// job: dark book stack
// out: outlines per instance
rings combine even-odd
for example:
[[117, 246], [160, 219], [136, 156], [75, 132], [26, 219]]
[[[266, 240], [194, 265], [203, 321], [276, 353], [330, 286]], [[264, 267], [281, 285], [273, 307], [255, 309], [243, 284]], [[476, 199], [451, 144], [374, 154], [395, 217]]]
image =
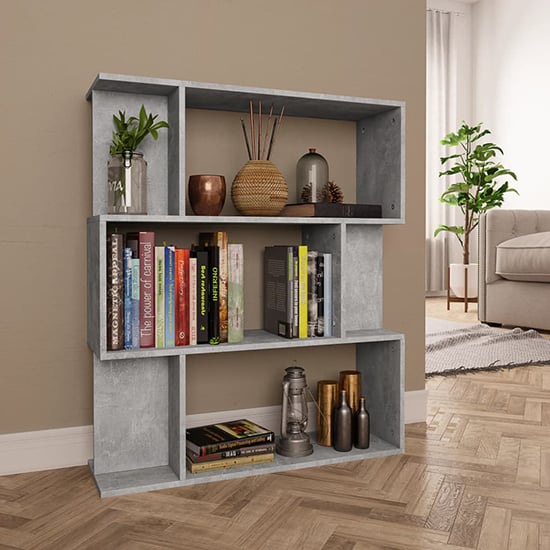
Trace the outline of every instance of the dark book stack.
[[273, 462], [275, 445], [273, 432], [257, 424], [246, 419], [241, 419], [232, 421], [186, 429], [186, 458], [187, 468], [193, 473], [232, 468], [239, 466]]
[[264, 257], [264, 330], [287, 338], [332, 336], [332, 254], [307, 249], [305, 245], [295, 246], [275, 246], [265, 247]]

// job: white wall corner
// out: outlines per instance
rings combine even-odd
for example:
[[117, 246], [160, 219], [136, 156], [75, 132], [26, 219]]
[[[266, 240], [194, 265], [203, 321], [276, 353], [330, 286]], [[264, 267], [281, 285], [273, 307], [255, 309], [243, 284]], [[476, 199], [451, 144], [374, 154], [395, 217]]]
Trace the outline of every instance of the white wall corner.
[[410, 391], [405, 392], [404, 423], [408, 424], [421, 422], [425, 422], [427, 417], [427, 407], [428, 391], [425, 389], [422, 390]]
[[[0, 435], [0, 475], [4, 475], [86, 465], [93, 454], [93, 426], [75, 427]], [[240, 418], [247, 418], [279, 434], [280, 429], [280, 406], [265, 407], [190, 415], [187, 419], [187, 426], [191, 427]], [[426, 418], [427, 390], [405, 392], [404, 418], [406, 423], [424, 422]], [[308, 431], [316, 431], [317, 410], [314, 403], [309, 403]]]

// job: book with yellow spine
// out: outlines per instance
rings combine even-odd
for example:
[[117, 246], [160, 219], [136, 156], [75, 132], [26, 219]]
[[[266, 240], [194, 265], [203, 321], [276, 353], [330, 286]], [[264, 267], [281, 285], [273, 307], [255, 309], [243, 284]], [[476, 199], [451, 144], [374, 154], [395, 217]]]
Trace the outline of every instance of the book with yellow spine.
[[298, 245], [298, 305], [299, 309], [298, 316], [298, 338], [307, 338], [308, 334], [308, 249], [307, 245]]

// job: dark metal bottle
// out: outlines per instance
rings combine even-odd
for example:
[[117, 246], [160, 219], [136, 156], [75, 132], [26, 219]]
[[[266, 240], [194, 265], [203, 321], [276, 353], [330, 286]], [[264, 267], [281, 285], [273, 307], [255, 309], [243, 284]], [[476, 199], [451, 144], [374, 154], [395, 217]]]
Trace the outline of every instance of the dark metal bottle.
[[347, 392], [341, 389], [339, 402], [334, 411], [334, 430], [333, 445], [335, 450], [345, 452], [352, 450], [353, 438], [352, 423], [353, 417], [352, 412], [347, 400]]
[[363, 449], [369, 448], [370, 444], [370, 416], [366, 408], [365, 401], [365, 397], [360, 396], [359, 408], [355, 418], [355, 439], [354, 443], [356, 448]]

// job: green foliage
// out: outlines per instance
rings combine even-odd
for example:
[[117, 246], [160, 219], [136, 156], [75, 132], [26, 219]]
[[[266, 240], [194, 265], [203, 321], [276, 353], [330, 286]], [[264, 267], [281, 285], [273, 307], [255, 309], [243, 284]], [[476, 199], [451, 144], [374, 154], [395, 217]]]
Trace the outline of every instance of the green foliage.
[[517, 181], [516, 174], [497, 161], [497, 156], [503, 154], [502, 149], [492, 142], [479, 142], [482, 138], [491, 132], [486, 129], [482, 129], [482, 122], [476, 126], [468, 126], [464, 121], [456, 133], [450, 133], [441, 140], [440, 144], [459, 149], [456, 153], [441, 158], [441, 164], [450, 166], [439, 173], [439, 176], [457, 176], [457, 180], [449, 185], [441, 196], [440, 201], [450, 205], [459, 207], [464, 216], [464, 223], [460, 226], [453, 226], [441, 225], [433, 231], [435, 236], [444, 231], [454, 234], [462, 245], [464, 256], [464, 263], [469, 263], [469, 254], [470, 234], [477, 226], [481, 214], [495, 207], [499, 207], [503, 204], [505, 192], [518, 192], [509, 186], [508, 180], [500, 184], [499, 177], [508, 176]]
[[158, 130], [162, 128], [169, 128], [168, 122], [164, 121], [155, 122], [158, 115], [147, 114], [144, 105], [142, 105], [139, 113], [139, 117], [132, 116], [127, 119], [125, 111], [119, 111], [119, 117], [113, 114], [113, 120], [116, 131], [113, 131], [112, 138], [112, 143], [110, 149], [110, 154], [120, 154], [126, 150], [134, 152], [142, 141], [150, 134], [156, 141], [158, 138]]

